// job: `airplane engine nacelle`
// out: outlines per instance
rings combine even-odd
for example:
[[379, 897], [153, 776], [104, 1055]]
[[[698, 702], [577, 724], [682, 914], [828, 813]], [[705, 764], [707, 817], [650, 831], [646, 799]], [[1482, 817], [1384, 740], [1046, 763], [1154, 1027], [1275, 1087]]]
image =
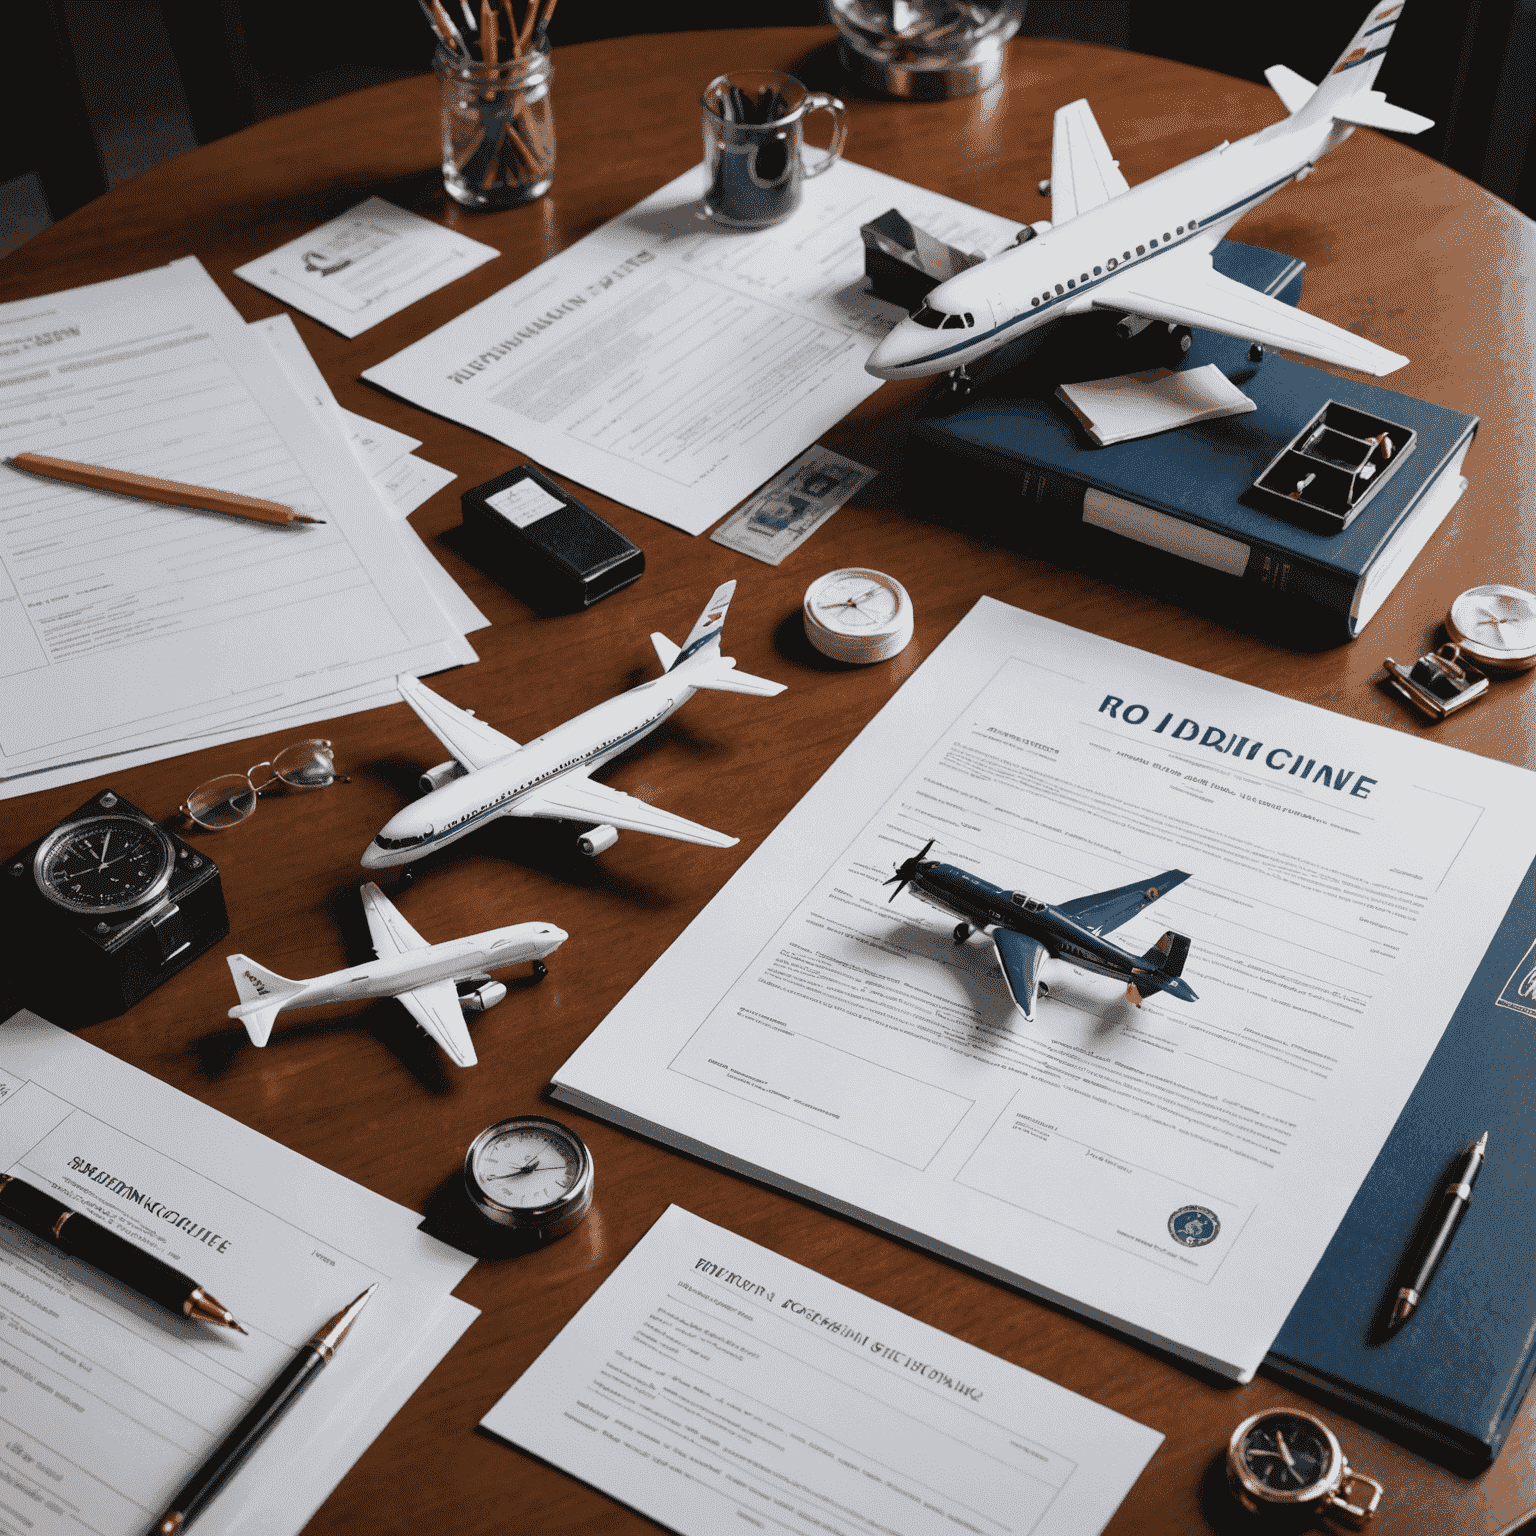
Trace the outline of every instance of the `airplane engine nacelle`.
[[457, 984], [459, 989], [459, 1004], [466, 1018], [478, 1016], [505, 999], [507, 992], [505, 985], [485, 975], [477, 975]]
[[419, 779], [419, 785], [422, 793], [431, 793], [457, 778], [465, 776], [466, 771], [461, 764], [454, 760], [450, 760], [435, 767], [422, 774]]
[[610, 825], [600, 825], [578, 838], [578, 847], [584, 855], [595, 856], [609, 849], [616, 843], [619, 834], [616, 828]]

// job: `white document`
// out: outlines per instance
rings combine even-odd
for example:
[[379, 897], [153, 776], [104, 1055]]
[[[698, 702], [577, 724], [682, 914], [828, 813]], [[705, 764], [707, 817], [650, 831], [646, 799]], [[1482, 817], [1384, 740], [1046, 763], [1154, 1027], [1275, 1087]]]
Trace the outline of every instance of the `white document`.
[[272, 526], [49, 482], [0, 464], [0, 797], [84, 777], [113, 753], [147, 751], [194, 736], [249, 736], [252, 716], [275, 694], [289, 708], [406, 671], [430, 671], [474, 659], [474, 652], [428, 594], [406, 540], [380, 536], [380, 503], [351, 455], [336, 456], [334, 431], [297, 395], [268, 349], [248, 331], [201, 267], [192, 260], [66, 293], [0, 306], [0, 454], [27, 449], [272, 497], [326, 520], [324, 526]]
[[904, 1536], [1093, 1536], [1107, 1523], [1163, 1439], [1161, 1434], [672, 1205], [488, 1415], [481, 1427], [538, 1455], [683, 1536], [713, 1536], [745, 1527], [808, 1536], [902, 1532]]
[[26, 1012], [0, 1026], [0, 1165], [188, 1273], [232, 1310], [250, 1336], [179, 1319], [34, 1236], [0, 1219], [0, 1412], [7, 1426], [0, 1460], [0, 1510], [13, 1500], [27, 1512], [29, 1532], [138, 1536], [316, 1329], [376, 1280], [380, 1287], [331, 1362], [198, 1521], [209, 1532], [295, 1532], [476, 1313], [447, 1295], [475, 1261], [421, 1232], [417, 1215], [367, 1191]]
[[420, 217], [374, 196], [343, 215], [234, 271], [236, 275], [350, 339], [499, 255], [496, 249]]
[[903, 311], [866, 293], [860, 225], [894, 206], [945, 242], [993, 254], [1013, 241], [1018, 224], [846, 161], [806, 184], [803, 203], [789, 221], [749, 235], [712, 226], [701, 214], [702, 166], [689, 171], [532, 272], [362, 376], [425, 408], [475, 428], [599, 492], [694, 534], [702, 532], [880, 387], [863, 362]]
[[1057, 393], [1100, 447], [1135, 439], [1203, 421], [1256, 411], [1256, 403], [1233, 384], [1215, 363], [1190, 370], [1158, 369], [1058, 386]]
[[[1526, 771], [1259, 691], [982, 599], [557, 1075], [555, 1096], [861, 1218], [1243, 1381], [1259, 1364], [1406, 1101], [1536, 849], [1536, 779]], [[1136, 1009], [1120, 984], [1048, 960], [1035, 1025], [1012, 1006], [986, 938], [953, 941], [954, 919], [883, 883], [932, 837], [932, 857], [1055, 904], [1178, 868], [1192, 877], [1114, 933], [1115, 944], [1141, 955], [1169, 928], [1192, 940], [1183, 973], [1199, 1000], [1155, 996]]]

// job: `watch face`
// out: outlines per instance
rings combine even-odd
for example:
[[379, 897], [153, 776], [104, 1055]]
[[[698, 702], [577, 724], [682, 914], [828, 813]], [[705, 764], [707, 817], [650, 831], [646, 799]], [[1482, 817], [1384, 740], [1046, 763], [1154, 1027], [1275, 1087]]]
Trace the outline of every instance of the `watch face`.
[[860, 664], [889, 659], [904, 648], [913, 635], [913, 607], [907, 592], [896, 579], [880, 572], [861, 568], [848, 568], [827, 573], [809, 586], [803, 602], [803, 621], [807, 636], [817, 649], [837, 660]]
[[591, 1203], [592, 1167], [590, 1155], [579, 1137], [557, 1122], [539, 1116], [522, 1116], [503, 1121], [481, 1133], [469, 1150], [464, 1173], [471, 1197], [484, 1216], [503, 1225], [538, 1229], [551, 1234], [573, 1227]]
[[1310, 1419], [1294, 1413], [1278, 1412], [1260, 1415], [1243, 1436], [1236, 1453], [1251, 1492], [1264, 1492], [1293, 1497], [1326, 1482], [1335, 1468], [1336, 1452], [1327, 1431]]
[[174, 863], [174, 848], [166, 834], [154, 824], [123, 815], [106, 815], [68, 824], [48, 836], [39, 847], [32, 866], [40, 893], [61, 907], [80, 913], [107, 915], [129, 911], [157, 898], [168, 885]]
[[1475, 662], [1497, 670], [1518, 671], [1536, 664], [1536, 597], [1518, 588], [1501, 585], [1485, 585], [1464, 591], [1452, 604], [1446, 623], [1448, 633]]

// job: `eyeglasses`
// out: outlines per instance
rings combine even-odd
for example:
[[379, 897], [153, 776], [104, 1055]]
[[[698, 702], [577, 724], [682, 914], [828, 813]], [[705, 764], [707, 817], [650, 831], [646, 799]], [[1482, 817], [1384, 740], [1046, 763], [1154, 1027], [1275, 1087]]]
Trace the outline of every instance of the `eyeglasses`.
[[[321, 789], [335, 782], [350, 782], [349, 776], [336, 772], [331, 741], [312, 739], [290, 745], [269, 762], [256, 763], [243, 775], [223, 775], [210, 780], [197, 787], [178, 810], [204, 829], [221, 830], [235, 826], [254, 812], [258, 798], [276, 782], [298, 789]], [[264, 769], [270, 772], [258, 782], [256, 776]]]

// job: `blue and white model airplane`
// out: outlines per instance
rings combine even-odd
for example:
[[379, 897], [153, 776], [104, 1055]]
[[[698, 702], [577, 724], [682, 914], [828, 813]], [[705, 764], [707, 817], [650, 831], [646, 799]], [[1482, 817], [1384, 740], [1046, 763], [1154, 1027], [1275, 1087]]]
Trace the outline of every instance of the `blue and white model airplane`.
[[1153, 876], [1149, 880], [1053, 905], [992, 884], [955, 866], [928, 859], [932, 838], [923, 850], [898, 866], [890, 884], [897, 883], [891, 902], [910, 884], [918, 898], [961, 920], [954, 930], [955, 943], [964, 943], [977, 931], [992, 940], [1010, 996], [1028, 1021], [1034, 1022], [1036, 997], [1050, 992], [1041, 975], [1046, 959], [1061, 959], [1080, 969], [1127, 982], [1127, 998], [1139, 1007], [1144, 997], [1162, 991], [1189, 1002], [1197, 996], [1181, 974], [1189, 949], [1189, 938], [1168, 930], [1143, 956], [1122, 949], [1103, 938], [1190, 877], [1176, 868]]
[[363, 964], [302, 981], [286, 979], [240, 953], [226, 958], [241, 1000], [228, 1014], [241, 1020], [255, 1046], [265, 1046], [279, 1011], [394, 996], [459, 1067], [475, 1066], [477, 1059], [465, 1021], [506, 998], [506, 985], [493, 980], [489, 972], [531, 960], [539, 977], [545, 973], [541, 961], [567, 939], [565, 931], [544, 922], [527, 922], [430, 945], [373, 883], [363, 884], [360, 893], [376, 958]]
[[664, 674], [594, 708], [523, 745], [445, 700], [408, 675], [397, 679], [401, 695], [453, 756], [421, 777], [426, 795], [391, 819], [364, 852], [361, 863], [371, 869], [404, 865], [452, 843], [501, 816], [571, 820], [595, 825], [578, 843], [584, 853], [597, 854], [612, 846], [622, 828], [714, 847], [729, 847], [739, 841], [591, 780], [591, 773], [656, 729], [700, 689], [769, 696], [781, 693], [786, 685], [737, 671], [734, 659], [720, 655], [721, 632], [736, 582], [720, 585], [680, 648], [660, 633], [650, 635]]
[[1225, 143], [1130, 189], [1085, 99], [1075, 101], [1055, 113], [1050, 182], [1054, 224], [1031, 225], [1036, 236], [941, 283], [876, 346], [865, 367], [878, 378], [901, 379], [962, 370], [1022, 335], [1062, 317], [1100, 310], [1121, 314], [1121, 333], [1132, 336], [1154, 321], [1176, 328], [1198, 327], [1382, 376], [1409, 359], [1215, 272], [1210, 253], [1238, 220], [1285, 185], [1303, 178], [1359, 125], [1417, 134], [1433, 121], [1395, 105], [1371, 87], [1403, 5], [1376, 4], [1324, 81], [1316, 87], [1282, 64], [1265, 73], [1290, 115], [1235, 144]]

